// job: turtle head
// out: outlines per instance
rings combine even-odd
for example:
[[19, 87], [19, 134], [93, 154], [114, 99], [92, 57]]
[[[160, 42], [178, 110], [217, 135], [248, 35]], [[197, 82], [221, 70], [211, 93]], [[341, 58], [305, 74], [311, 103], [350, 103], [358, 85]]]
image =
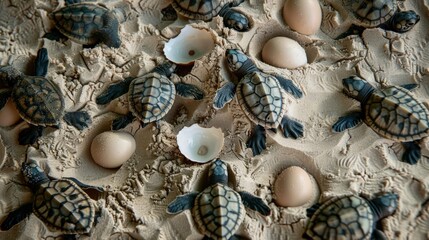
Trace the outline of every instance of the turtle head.
[[38, 185], [44, 182], [49, 181], [49, 179], [45, 172], [37, 165], [36, 161], [32, 160], [28, 160], [22, 164], [22, 168], [21, 170], [26, 181], [30, 187], [33, 187]]
[[367, 81], [356, 76], [352, 76], [342, 80], [343, 84], [343, 93], [350, 97], [355, 99], [361, 102], [365, 102], [367, 98], [374, 90], [374, 89]]
[[217, 159], [211, 164], [208, 175], [210, 185], [217, 184], [215, 183], [220, 183], [226, 185], [227, 185], [228, 181], [228, 174], [227, 165], [222, 160], [218, 159]]
[[24, 74], [23, 74], [18, 70], [12, 66], [11, 65], [8, 65], [4, 66], [0, 66], [0, 82], [5, 83], [6, 87], [13, 87], [18, 81], [19, 80], [23, 78]]
[[162, 75], [169, 77], [174, 73], [177, 67], [177, 65], [173, 63], [169, 62], [166, 62], [154, 68], [153, 72], [156, 72]]
[[391, 30], [399, 33], [403, 33], [408, 31], [412, 29], [420, 20], [420, 16], [415, 12], [411, 10], [410, 11], [406, 11], [398, 12], [392, 17], [391, 24], [390, 26]]
[[226, 56], [227, 64], [230, 70], [236, 74], [239, 79], [240, 77], [240, 79], [245, 75], [252, 72], [257, 71], [257, 69], [255, 65], [251, 59], [241, 51], [237, 49], [229, 49], [227, 50], [226, 51]]
[[223, 18], [223, 22], [226, 27], [232, 28], [237, 31], [240, 32], [244, 32], [249, 31], [250, 27], [250, 23], [248, 17], [245, 15], [241, 13], [234, 10], [229, 10], [225, 15]]
[[373, 213], [376, 220], [377, 221], [385, 217], [392, 215], [397, 208], [398, 204], [398, 195], [394, 193], [386, 193], [369, 201], [368, 202], [369, 205]]

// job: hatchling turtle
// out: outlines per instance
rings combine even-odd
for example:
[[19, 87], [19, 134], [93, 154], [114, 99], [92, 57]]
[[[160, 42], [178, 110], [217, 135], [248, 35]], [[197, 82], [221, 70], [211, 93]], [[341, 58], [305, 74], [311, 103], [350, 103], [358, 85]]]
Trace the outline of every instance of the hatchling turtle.
[[31, 189], [33, 193], [32, 202], [23, 205], [9, 214], [0, 226], [2, 231], [8, 230], [21, 221], [33, 213], [50, 229], [63, 233], [67, 239], [75, 239], [75, 234], [89, 234], [95, 220], [98, 211], [95, 205], [87, 194], [81, 189], [93, 189], [102, 193], [103, 188], [87, 185], [74, 178], [69, 178], [55, 179], [51, 178], [32, 160], [28, 160], [22, 164], [22, 173], [28, 185]]
[[250, 25], [249, 20], [247, 16], [231, 8], [241, 4], [245, 0], [173, 0], [170, 6], [162, 10], [164, 16], [167, 16], [168, 19], [174, 18], [175, 12], [181, 15], [191, 19], [197, 20], [210, 21], [214, 17], [219, 15], [219, 16], [223, 17], [223, 22], [226, 27], [235, 29], [236, 31], [243, 32], [250, 30]]
[[421, 156], [421, 150], [417, 142], [415, 142], [429, 135], [429, 111], [426, 106], [412, 95], [410, 91], [418, 85], [411, 84], [400, 86], [391, 86], [378, 91], [365, 80], [356, 76], [343, 79], [343, 92], [348, 96], [361, 102], [361, 109], [358, 111], [353, 111], [342, 117], [333, 125], [334, 132], [341, 132], [345, 130], [356, 126], [363, 121], [365, 123], [378, 134], [388, 139], [401, 142], [405, 149], [402, 160], [410, 164], [416, 164]]
[[124, 128], [133, 121], [135, 117], [141, 121], [143, 127], [152, 122], [156, 122], [165, 116], [171, 108], [174, 102], [176, 93], [183, 97], [196, 100], [200, 100], [204, 97], [204, 93], [200, 89], [193, 85], [184, 83], [173, 83], [169, 78], [175, 70], [177, 65], [167, 62], [156, 67], [150, 72], [142, 76], [135, 78], [127, 78], [123, 81], [112, 85], [99, 95], [96, 99], [96, 104], [106, 104], [119, 97], [124, 94], [128, 93], [128, 100], [130, 112], [126, 115], [118, 118], [113, 121], [112, 126], [113, 130]]
[[65, 110], [63, 94], [57, 85], [52, 81], [44, 77], [47, 73], [49, 62], [47, 48], [41, 48], [38, 52], [35, 64], [36, 68], [36, 72], [35, 76], [26, 76], [11, 66], [4, 66], [0, 67], [0, 81], [9, 88], [0, 91], [0, 108], [3, 108], [9, 97], [12, 99], [21, 117], [30, 124], [30, 127], [20, 131], [18, 140], [20, 145], [33, 144], [41, 136], [44, 128], [50, 126], [58, 128], [62, 118], [69, 124], [80, 130], [86, 128], [91, 122], [90, 115], [86, 112], [81, 111], [71, 112], [66, 112]]
[[317, 204], [307, 210], [307, 214], [310, 219], [308, 223], [303, 237], [307, 239], [322, 240], [351, 239], [357, 240], [372, 239], [387, 239], [384, 233], [380, 230], [376, 229], [378, 221], [393, 214], [397, 207], [398, 201], [398, 196], [393, 193], [386, 193], [369, 201], [359, 196], [345, 196], [332, 199], [322, 204]]
[[292, 81], [281, 76], [264, 73], [258, 69], [252, 60], [239, 50], [235, 49], [228, 49], [226, 52], [227, 64], [230, 69], [241, 81], [236, 85], [232, 82], [228, 82], [216, 92], [213, 105], [215, 109], [220, 109], [224, 107], [226, 103], [231, 102], [237, 90], [238, 100], [241, 108], [249, 119], [256, 124], [255, 128], [247, 143], [247, 147], [252, 148], [253, 154], [258, 156], [266, 146], [265, 128], [275, 131], [279, 124], [283, 130], [283, 134], [286, 138], [290, 137], [296, 139], [303, 136], [303, 125], [285, 115], [286, 109], [286, 96], [285, 91], [297, 98], [302, 97], [302, 92], [294, 85]]
[[[119, 22], [123, 20], [122, 16], [115, 11], [111, 11], [104, 6], [88, 3], [73, 3], [74, 4], [69, 4], [64, 7], [49, 14], [50, 18], [55, 22], [56, 31], [51, 32], [44, 36], [45, 37], [52, 40], [58, 40], [64, 36], [78, 43], [85, 45], [92, 46], [100, 42], [104, 42], [107, 46], [115, 48], [120, 48], [121, 42], [119, 35]], [[68, 1], [72, 2], [76, 1]]]
[[338, 36], [337, 40], [354, 34], [361, 34], [365, 28], [372, 28], [379, 27], [383, 29], [400, 33], [404, 33], [412, 29], [420, 20], [420, 16], [411, 10], [407, 11], [400, 11], [398, 7], [397, 0], [343, 0], [342, 3], [348, 11], [353, 24], [351, 26], [346, 32]]
[[235, 233], [246, 216], [245, 207], [249, 208], [256, 211], [265, 216], [270, 215], [270, 208], [264, 203], [262, 199], [244, 191], [238, 192], [227, 186], [228, 182], [228, 177], [227, 166], [222, 160], [218, 159], [211, 164], [208, 174], [208, 180], [209, 186], [201, 192], [193, 192], [179, 196], [167, 206], [167, 212], [171, 214], [176, 214], [188, 209], [192, 209], [192, 216], [200, 232], [210, 239], [222, 240], [237, 239]]

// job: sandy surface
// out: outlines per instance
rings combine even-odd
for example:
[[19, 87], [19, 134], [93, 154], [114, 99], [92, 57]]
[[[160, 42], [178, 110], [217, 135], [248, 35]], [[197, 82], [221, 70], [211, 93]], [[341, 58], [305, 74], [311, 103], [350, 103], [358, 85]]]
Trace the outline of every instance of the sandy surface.
[[[399, 208], [393, 215], [383, 220], [381, 224], [389, 239], [429, 239], [429, 153], [427, 140], [421, 144], [423, 157], [417, 165], [410, 165], [398, 161], [403, 151], [400, 144], [381, 138], [365, 125], [340, 133], [332, 133], [331, 127], [338, 117], [359, 104], [341, 94], [341, 79], [357, 73], [376, 87], [396, 84], [419, 83], [415, 95], [424, 102], [429, 98], [428, 86], [429, 75], [429, 3], [424, 0], [399, 1], [402, 8], [415, 10], [423, 18], [412, 31], [402, 35], [377, 29], [367, 29], [362, 36], [336, 41], [331, 38], [335, 30], [348, 24], [344, 10], [337, 10], [326, 0], [320, 0], [324, 17], [321, 30], [312, 36], [301, 35], [287, 28], [281, 15], [284, 0], [247, 0], [237, 9], [251, 16], [253, 27], [249, 32], [239, 33], [224, 27], [220, 17], [210, 22], [194, 22], [193, 26], [208, 30], [214, 35], [215, 49], [197, 61], [190, 72], [183, 76], [174, 75], [173, 80], [194, 84], [204, 89], [206, 96], [202, 101], [187, 100], [177, 97], [172, 109], [157, 129], [154, 124], [142, 129], [136, 121], [123, 130], [133, 134], [138, 145], [135, 154], [119, 169], [109, 170], [96, 165], [91, 158], [89, 148], [91, 141], [97, 134], [110, 129], [111, 120], [119, 113], [128, 112], [125, 96], [106, 106], [98, 106], [94, 99], [109, 83], [121, 80], [125, 77], [142, 75], [165, 60], [162, 50], [165, 42], [178, 30], [177, 24], [161, 21], [161, 9], [168, 5], [169, 1], [133, 1], [127, 2], [103, 1], [110, 9], [119, 4], [126, 10], [127, 20], [120, 25], [121, 47], [114, 49], [101, 45], [91, 49], [82, 49], [81, 45], [70, 41], [56, 42], [40, 38], [54, 26], [46, 14], [63, 5], [63, 1], [21, 0], [0, 1], [0, 65], [11, 64], [29, 75], [32, 71], [31, 65], [39, 47], [46, 47], [50, 55], [48, 78], [58, 83], [65, 96], [67, 109], [75, 110], [81, 108], [89, 112], [93, 119], [92, 125], [83, 132], [63, 124], [59, 130], [48, 130], [32, 148], [17, 145], [18, 132], [28, 125], [23, 122], [0, 130], [4, 151], [0, 151], [0, 219], [4, 219], [8, 213], [30, 199], [31, 195], [19, 171], [20, 164], [24, 161], [26, 152], [40, 163], [53, 177], [72, 176], [86, 183], [105, 187], [107, 191], [97, 202], [103, 212], [90, 238], [82, 235], [82, 239], [197, 239], [204, 237], [196, 230], [189, 210], [177, 215], [168, 215], [164, 209], [179, 194], [195, 190], [202, 191], [207, 166], [188, 162], [179, 152], [175, 137], [181, 128], [195, 123], [222, 128], [225, 135], [225, 145], [220, 157], [229, 164], [232, 173], [231, 184], [261, 197], [268, 203], [272, 210], [271, 216], [265, 218], [250, 210], [238, 231], [239, 235], [253, 239], [299, 239], [308, 220], [304, 211], [314, 203], [337, 195], [354, 194], [371, 197], [380, 192], [396, 192], [399, 196]], [[304, 98], [297, 100], [289, 96], [288, 114], [302, 122], [305, 127], [305, 136], [298, 140], [285, 139], [280, 133], [268, 135], [268, 149], [259, 156], [253, 158], [250, 150], [243, 147], [252, 127], [235, 99], [222, 110], [213, 110], [212, 101], [217, 88], [234, 77], [227, 69], [223, 57], [225, 49], [238, 46], [251, 56], [259, 68], [266, 72], [280, 74], [293, 80], [304, 92]], [[276, 175], [288, 166], [301, 166], [312, 175], [315, 191], [313, 200], [302, 207], [286, 208], [277, 206], [273, 199], [273, 185]], [[306, 66], [293, 70], [275, 68], [261, 61], [262, 44], [274, 36], [286, 36], [298, 41], [306, 50], [309, 62]], [[50, 231], [33, 215], [9, 231], [0, 233], [0, 239], [57, 239], [58, 233]]]

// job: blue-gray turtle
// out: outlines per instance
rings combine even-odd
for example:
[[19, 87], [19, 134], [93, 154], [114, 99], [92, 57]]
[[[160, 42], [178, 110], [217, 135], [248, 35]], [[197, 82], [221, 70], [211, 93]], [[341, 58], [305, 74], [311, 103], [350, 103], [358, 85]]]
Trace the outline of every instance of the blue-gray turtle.
[[420, 20], [420, 16], [413, 11], [400, 11], [397, 5], [397, 0], [342, 0], [343, 4], [348, 10], [353, 23], [349, 30], [337, 37], [337, 39], [343, 38], [355, 34], [361, 34], [365, 28], [372, 28], [379, 27], [383, 29], [400, 33], [404, 33], [412, 29]]
[[152, 122], [156, 122], [165, 116], [171, 108], [175, 99], [176, 93], [183, 97], [196, 100], [200, 100], [204, 97], [204, 93], [200, 89], [193, 85], [184, 83], [173, 83], [169, 78], [175, 71], [177, 65], [167, 62], [156, 67], [150, 72], [142, 76], [135, 78], [130, 77], [121, 82], [111, 85], [97, 97], [96, 104], [106, 104], [123, 95], [128, 93], [129, 114], [120, 117], [114, 120], [112, 124], [112, 129], [115, 130], [123, 128], [132, 122], [136, 118], [141, 121], [143, 127]]
[[354, 240], [375, 239], [387, 239], [385, 235], [381, 230], [377, 229], [377, 222], [382, 219], [393, 214], [397, 208], [398, 202], [398, 196], [393, 193], [387, 193], [370, 200], [355, 195], [334, 198], [322, 204], [316, 204], [307, 210], [307, 216], [311, 218], [308, 223], [303, 237], [307, 239], [320, 240], [354, 239]]
[[188, 209], [192, 209], [192, 216], [200, 232], [210, 239], [223, 240], [235, 239], [235, 233], [244, 219], [246, 214], [245, 207], [249, 208], [256, 211], [265, 216], [270, 215], [270, 208], [266, 205], [262, 199], [244, 191], [236, 191], [228, 186], [228, 173], [227, 166], [222, 160], [218, 159], [211, 164], [208, 174], [208, 182], [209, 186], [201, 192], [193, 192], [179, 196], [167, 206], [167, 212], [171, 214], [176, 214]]
[[245, 0], [173, 0], [171, 6], [162, 10], [163, 14], [169, 18], [174, 18], [174, 11], [188, 18], [196, 20], [210, 21], [214, 17], [219, 15], [219, 16], [223, 17], [223, 22], [226, 27], [235, 29], [236, 31], [243, 32], [250, 30], [250, 25], [249, 20], [247, 16], [231, 8], [241, 4]]
[[96, 206], [92, 200], [82, 189], [91, 189], [102, 192], [103, 188], [87, 185], [74, 178], [69, 178], [55, 179], [51, 178], [32, 160], [28, 160], [22, 164], [22, 173], [28, 185], [33, 193], [32, 202], [23, 205], [19, 208], [9, 213], [0, 226], [1, 231], [8, 230], [20, 222], [33, 213], [51, 230], [63, 233], [67, 239], [74, 239], [76, 234], [89, 234], [95, 220], [98, 211]]
[[334, 132], [341, 132], [345, 130], [356, 126], [363, 121], [377, 133], [383, 137], [396, 141], [401, 142], [405, 149], [402, 160], [410, 164], [415, 164], [421, 157], [421, 150], [417, 142], [415, 142], [429, 135], [429, 110], [424, 104], [413, 96], [410, 91], [418, 85], [411, 84], [400, 86], [392, 86], [379, 90], [377, 90], [366, 81], [356, 76], [352, 76], [343, 80], [343, 92], [348, 96], [361, 102], [361, 109], [358, 111], [353, 111], [338, 120], [333, 126]]
[[295, 139], [303, 136], [303, 125], [285, 115], [287, 106], [286, 93], [287, 92], [298, 98], [302, 97], [302, 93], [299, 88], [294, 85], [292, 81], [281, 76], [264, 73], [258, 69], [252, 60], [239, 50], [235, 49], [228, 49], [226, 52], [227, 63], [229, 68], [241, 80], [237, 85], [232, 82], [228, 82], [216, 92], [213, 105], [215, 109], [220, 109], [224, 107], [226, 103], [230, 102], [236, 93], [241, 107], [247, 117], [256, 124], [255, 128], [247, 143], [247, 147], [252, 148], [253, 154], [258, 156], [266, 147], [266, 143], [265, 128], [275, 131], [279, 124], [283, 130], [283, 134], [286, 138], [290, 137]]
[[50, 18], [54, 20], [55, 26], [59, 33], [54, 31], [45, 35], [46, 38], [54, 40], [59, 40], [62, 35], [78, 43], [85, 45], [92, 46], [100, 42], [104, 42], [107, 46], [117, 48], [122, 44], [119, 35], [119, 21], [124, 19], [119, 18], [119, 15], [103, 6], [89, 3], [80, 3], [82, 1], [77, 1], [78, 3], [74, 3], [74, 1], [67, 1], [74, 4], [69, 4], [64, 7], [49, 14]]
[[30, 124], [30, 127], [25, 129], [20, 132], [18, 140], [21, 145], [32, 144], [41, 136], [44, 128], [50, 126], [59, 128], [61, 119], [63, 119], [69, 124], [81, 130], [89, 126], [91, 119], [88, 113], [83, 111], [70, 112], [66, 112], [63, 95], [56, 83], [44, 77], [47, 73], [49, 62], [48, 54], [46, 48], [39, 49], [35, 64], [36, 71], [35, 76], [26, 76], [12, 66], [4, 66], [0, 67], [0, 81], [8, 87], [0, 92], [0, 108], [3, 108], [9, 97], [12, 99], [21, 117]]

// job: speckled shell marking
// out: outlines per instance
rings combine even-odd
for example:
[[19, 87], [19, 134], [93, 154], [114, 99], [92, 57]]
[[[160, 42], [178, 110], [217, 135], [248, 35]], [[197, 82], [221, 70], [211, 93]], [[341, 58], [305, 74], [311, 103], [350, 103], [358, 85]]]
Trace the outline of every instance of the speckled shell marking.
[[237, 87], [237, 94], [240, 105], [247, 117], [248, 117], [254, 122], [266, 128], [277, 128], [286, 110], [286, 102], [285, 95], [276, 78], [268, 74], [258, 71], [245, 75]]
[[330, 200], [321, 205], [319, 209], [314, 214], [309, 221], [306, 232], [306, 234], [315, 240], [357, 239], [370, 239], [371, 234], [373, 229], [374, 217], [366, 200], [356, 196], [345, 196], [347, 197], [335, 198]]
[[184, 16], [197, 20], [202, 20], [206, 21], [210, 20], [214, 17], [217, 16], [220, 11], [225, 4], [233, 3], [233, 0], [174, 0], [172, 3], [173, 8], [179, 13]]
[[155, 72], [154, 72], [135, 79], [130, 86], [128, 97], [131, 112], [144, 123], [154, 122], [165, 116], [171, 108], [174, 102], [176, 91], [174, 83], [169, 80], [166, 76]]
[[50, 227], [68, 233], [88, 233], [92, 227], [95, 217], [95, 209], [88, 195], [73, 182], [66, 179], [59, 180], [53, 180], [49, 182], [43, 183], [35, 193], [33, 204], [33, 210], [37, 217], [38, 217]]
[[58, 125], [64, 114], [64, 101], [63, 96], [58, 86], [50, 80], [43, 77], [35, 76], [26, 76], [21, 79], [13, 89], [12, 94], [12, 99], [13, 99], [21, 117], [28, 122], [34, 125], [43, 126], [49, 126]]
[[429, 110], [418, 100], [411, 95], [410, 91], [401, 87], [393, 86], [382, 90], [374, 92], [363, 106], [364, 118], [364, 122], [380, 135], [386, 138], [399, 141], [411, 141], [418, 140], [429, 135]]
[[106, 23], [103, 19], [105, 14], [110, 14], [108, 9], [97, 5], [91, 4], [73, 4], [57, 10], [50, 15], [52, 19], [54, 19], [56, 28], [63, 34], [67, 37], [79, 43], [88, 45], [97, 43], [99, 40], [94, 32], [104, 27]]
[[375, 27], [389, 20], [395, 13], [397, 9], [397, 1], [395, 0], [346, 0], [346, 5], [357, 20], [356, 24], [365, 27]]
[[217, 183], [207, 188], [196, 197], [193, 209], [193, 216], [199, 230], [212, 239], [218, 239], [227, 240], [231, 238], [237, 230], [244, 219], [245, 215], [245, 208], [242, 202], [240, 195], [230, 187]]

